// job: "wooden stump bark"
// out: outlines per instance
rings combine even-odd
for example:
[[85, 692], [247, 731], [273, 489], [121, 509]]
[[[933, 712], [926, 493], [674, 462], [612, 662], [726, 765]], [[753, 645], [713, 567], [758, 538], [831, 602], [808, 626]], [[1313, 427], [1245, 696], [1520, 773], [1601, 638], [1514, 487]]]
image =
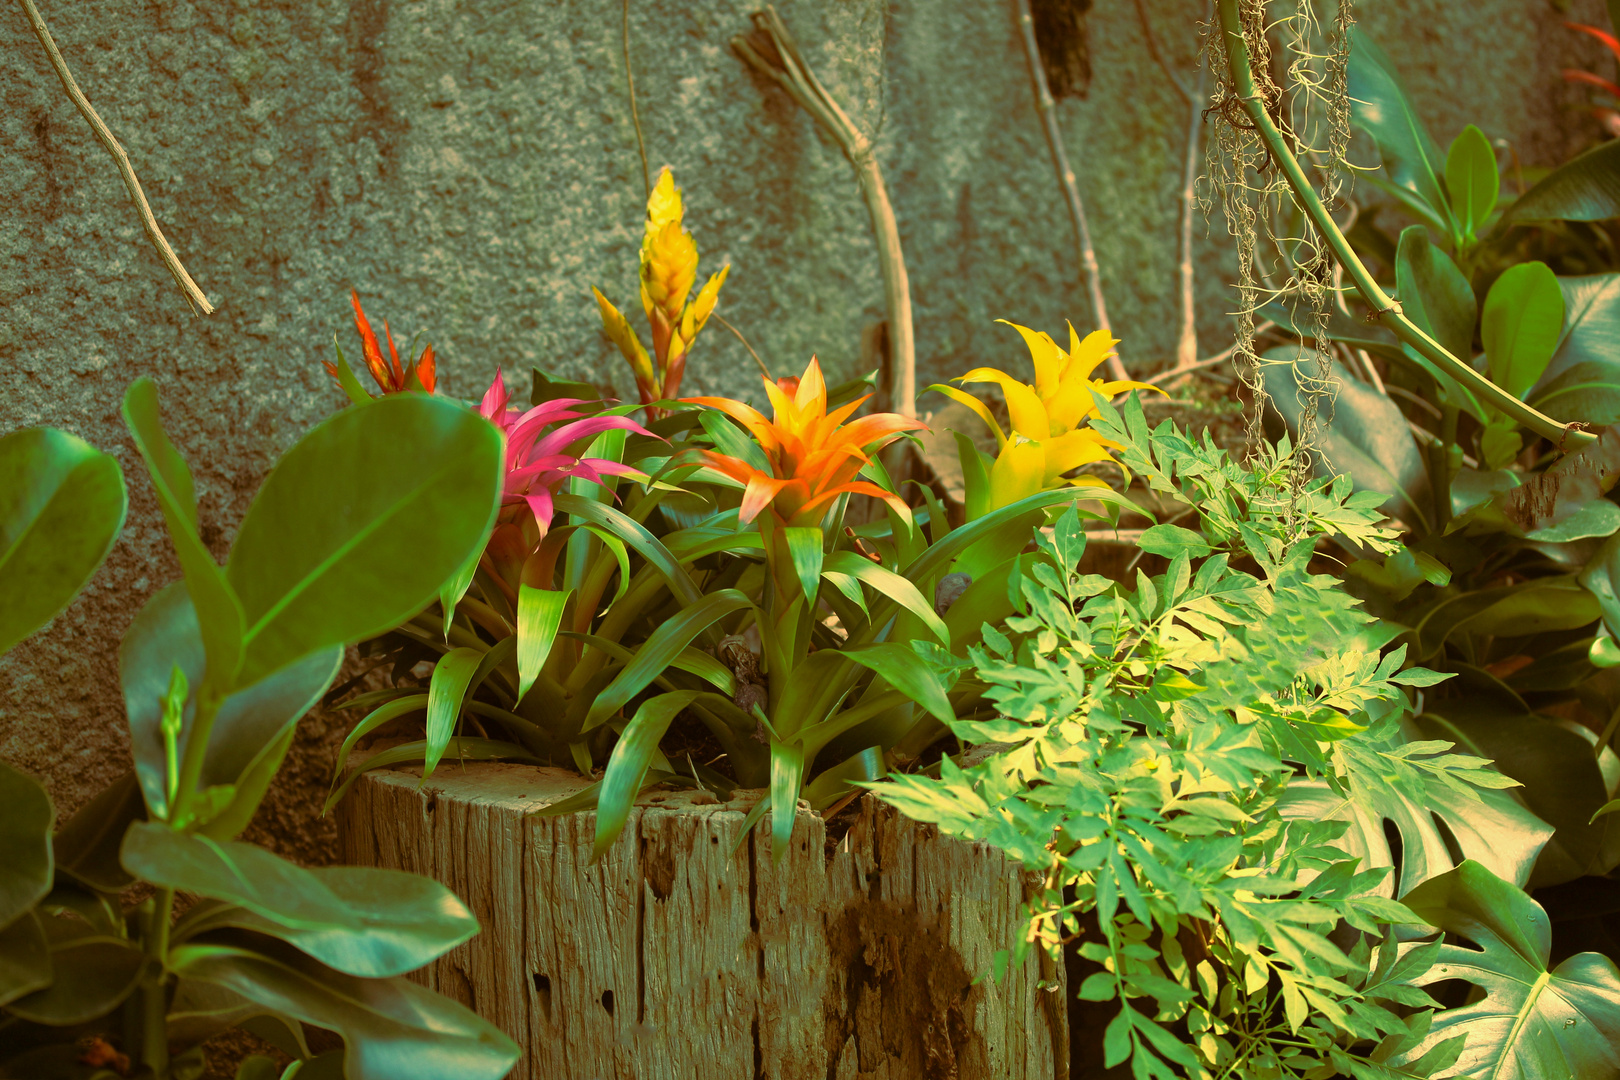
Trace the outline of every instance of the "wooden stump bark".
[[822, 817], [800, 808], [789, 855], [773, 865], [768, 841], [742, 836], [741, 823], [757, 792], [716, 805], [705, 793], [655, 792], [642, 797], [613, 848], [592, 866], [593, 812], [541, 819], [531, 811], [577, 792], [585, 782], [568, 772], [514, 765], [445, 763], [424, 786], [415, 770], [377, 771], [362, 778], [340, 806], [339, 831], [346, 862], [426, 873], [452, 888], [476, 914], [483, 931], [415, 976], [499, 1025], [525, 1049], [513, 1078], [550, 1080], [1050, 1080], [1068, 1077], [1063, 969], [1031, 960], [997, 985], [988, 978], [996, 950], [1009, 948], [1018, 928], [1026, 876], [996, 850], [946, 838], [867, 797], [846, 836], [830, 845]]

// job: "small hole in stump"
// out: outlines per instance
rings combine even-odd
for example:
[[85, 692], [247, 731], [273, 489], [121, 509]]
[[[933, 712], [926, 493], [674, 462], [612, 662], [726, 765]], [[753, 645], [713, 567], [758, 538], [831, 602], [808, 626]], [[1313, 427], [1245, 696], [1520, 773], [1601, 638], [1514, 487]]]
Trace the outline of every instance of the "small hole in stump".
[[611, 1016], [614, 1012], [614, 996], [612, 990], [604, 990], [601, 996], [601, 1004], [605, 1011]]
[[548, 1023], [552, 1018], [551, 990], [549, 977], [541, 973], [535, 973], [532, 977], [534, 987]]

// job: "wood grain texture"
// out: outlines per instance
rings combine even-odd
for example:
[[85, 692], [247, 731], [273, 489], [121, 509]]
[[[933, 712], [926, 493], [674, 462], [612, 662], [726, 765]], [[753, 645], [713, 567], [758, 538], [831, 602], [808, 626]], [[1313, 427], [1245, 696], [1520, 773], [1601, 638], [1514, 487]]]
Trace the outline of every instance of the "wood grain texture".
[[535, 1080], [1047, 1080], [1067, 1077], [1066, 987], [1041, 990], [1041, 967], [1033, 960], [999, 985], [981, 977], [1018, 931], [1025, 877], [997, 851], [940, 836], [867, 798], [847, 835], [829, 850], [821, 817], [800, 808], [789, 855], [777, 866], [740, 829], [755, 792], [716, 806], [686, 792], [653, 792], [632, 810], [622, 836], [600, 863], [590, 865], [594, 813], [541, 818], [530, 813], [585, 786], [573, 773], [513, 765], [448, 763], [424, 786], [413, 770], [379, 771], [360, 779], [337, 813], [344, 861], [428, 873], [453, 889], [476, 914], [484, 931], [413, 977], [475, 1009], [509, 1033], [526, 1051], [512, 1077]]

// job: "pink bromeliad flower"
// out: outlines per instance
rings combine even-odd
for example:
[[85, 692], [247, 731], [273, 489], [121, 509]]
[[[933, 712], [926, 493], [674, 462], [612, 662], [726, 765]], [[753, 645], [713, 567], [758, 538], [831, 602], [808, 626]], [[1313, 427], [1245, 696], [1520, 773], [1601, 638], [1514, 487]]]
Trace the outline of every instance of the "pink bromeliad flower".
[[587, 414], [574, 409], [585, 402], [580, 399], [554, 399], [525, 410], [510, 404], [510, 394], [499, 371], [478, 407], [478, 412], [504, 432], [507, 442], [502, 521], [510, 520], [506, 508], [526, 504], [542, 539], [548, 531], [554, 513], [553, 496], [568, 479], [578, 478], [602, 485], [604, 475], [639, 475], [638, 470], [610, 459], [578, 456], [576, 447], [581, 449], [594, 437], [611, 429], [650, 436], [644, 427], [625, 416]]

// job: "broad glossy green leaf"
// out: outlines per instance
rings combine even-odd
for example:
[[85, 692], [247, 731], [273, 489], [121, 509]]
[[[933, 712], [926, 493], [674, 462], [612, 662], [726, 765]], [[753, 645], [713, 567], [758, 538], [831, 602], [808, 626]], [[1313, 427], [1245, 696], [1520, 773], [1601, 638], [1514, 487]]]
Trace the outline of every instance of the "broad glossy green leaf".
[[1508, 220], [1519, 222], [1541, 220], [1601, 221], [1620, 216], [1620, 143], [1607, 141], [1569, 161], [1546, 176], [1516, 201], [1507, 211]]
[[1458, 978], [1483, 990], [1483, 999], [1436, 1014], [1425, 1038], [1398, 1060], [1412, 1061], [1438, 1042], [1460, 1035], [1468, 1037], [1453, 1074], [1502, 1080], [1611, 1077], [1620, 1072], [1620, 974], [1613, 961], [1597, 953], [1578, 953], [1550, 971], [1551, 929], [1545, 910], [1525, 893], [1472, 860], [1422, 885], [1401, 900], [1424, 921], [1473, 944], [1442, 944], [1435, 966], [1411, 980], [1420, 987]]
[[884, 642], [864, 645], [846, 645], [839, 654], [873, 671], [893, 688], [902, 692], [944, 724], [956, 719], [947, 695], [951, 687], [908, 643]]
[[[1473, 355], [1472, 344], [1478, 305], [1472, 287], [1447, 254], [1432, 244], [1424, 226], [1411, 226], [1402, 231], [1396, 255], [1397, 292], [1405, 315], [1465, 364]], [[1434, 378], [1445, 400], [1483, 422], [1486, 413], [1473, 393], [1412, 348], [1402, 344], [1404, 355]]]
[[9, 1002], [6, 1009], [23, 1019], [52, 1026], [68, 1026], [86, 1022], [110, 1013], [132, 992], [147, 960], [142, 952], [125, 939], [97, 933], [77, 919], [43, 917], [40, 921], [49, 945], [52, 976], [50, 985]]
[[[161, 731], [162, 702], [172, 669], [178, 665], [192, 685], [202, 682], [205, 660], [196, 614], [184, 583], [175, 583], [156, 593], [133, 621], [120, 646], [119, 663], [136, 773], [152, 816], [162, 818], [168, 815], [163, 742]], [[299, 658], [253, 684], [243, 682], [219, 705], [199, 779], [201, 786], [236, 785], [251, 766], [259, 765], [232, 819], [248, 818], [265, 790], [259, 783], [268, 757], [280, 761], [275, 751], [286, 740], [293, 725], [320, 699], [342, 663], [343, 647], [331, 645]], [[191, 735], [195, 700], [187, 702], [181, 737], [182, 754]]]
[[[519, 744], [494, 740], [460, 736], [451, 739], [445, 748], [442, 760], [447, 762], [500, 760], [539, 765], [548, 764]], [[391, 765], [421, 762], [425, 758], [426, 742], [420, 740], [391, 747], [367, 758], [353, 769], [327, 798], [322, 813], [330, 811], [359, 777], [366, 772]]]
[[551, 652], [571, 590], [565, 591], [537, 588], [524, 584], [519, 587], [516, 634], [517, 640], [517, 661], [519, 672], [519, 701], [525, 698]]
[[1565, 320], [1559, 345], [1528, 400], [1533, 406], [1562, 421], [1580, 420], [1596, 427], [1620, 422], [1620, 273], [1559, 278], [1565, 301]]
[[824, 563], [825, 569], [852, 577], [873, 589], [917, 617], [922, 624], [940, 643], [949, 646], [949, 632], [935, 611], [931, 599], [925, 597], [911, 580], [849, 551], [840, 550], [827, 555]]
[[1454, 229], [1450, 206], [1441, 182], [1445, 159], [1414, 109], [1387, 54], [1359, 27], [1352, 27], [1348, 73], [1348, 88], [1354, 124], [1370, 135], [1376, 143], [1390, 182], [1404, 193], [1411, 205], [1448, 234]]
[[243, 521], [226, 574], [241, 600], [247, 631], [241, 683], [253, 683], [311, 653], [385, 632], [425, 608], [486, 541], [498, 506], [503, 467], [501, 433], [473, 411], [447, 399], [417, 394], [396, 394], [341, 411], [306, 434], [273, 468]]
[[1589, 591], [1601, 606], [1604, 621], [1612, 636], [1620, 631], [1620, 534], [1610, 537], [1599, 549], [1578, 576], [1579, 583]]
[[743, 593], [735, 589], [722, 589], [683, 608], [678, 614], [659, 625], [635, 651], [635, 656], [593, 702], [582, 728], [589, 731], [605, 722], [658, 677], [699, 634], [726, 616], [752, 606], [752, 601]]
[[615, 745], [602, 778], [598, 796], [593, 861], [601, 859], [617, 839], [640, 790], [659, 743], [676, 716], [701, 695], [695, 691], [679, 691], [659, 695], [644, 702], [628, 722]]
[[[226, 575], [200, 539], [193, 478], [186, 463], [169, 439], [162, 425], [156, 388], [151, 379], [142, 377], [130, 385], [124, 398], [123, 419], [145, 463], [165, 520], [165, 524], [196, 609], [195, 616], [207, 662], [207, 675], [212, 686], [222, 694], [232, 685], [241, 666], [246, 625], [240, 601]], [[203, 684], [202, 670], [190, 682], [193, 687]]]
[[771, 775], [768, 799], [772, 821], [771, 832], [772, 856], [773, 863], [779, 863], [786, 853], [791, 840], [797, 814], [797, 803], [802, 783], [805, 764], [803, 748], [798, 745], [773, 740], [771, 747]]
[[121, 530], [127, 505], [123, 476], [115, 459], [71, 435], [52, 428], [31, 428], [0, 437], [0, 585], [7, 599], [0, 607], [0, 655], [51, 620], [78, 594], [104, 559]]
[[56, 871], [99, 891], [116, 894], [133, 881], [119, 863], [119, 852], [124, 833], [132, 822], [146, 819], [146, 809], [136, 776], [133, 770], [115, 781], [78, 810], [55, 834], [53, 843]]
[[171, 1044], [181, 1046], [196, 1045], [234, 1027], [248, 1029], [294, 1058], [309, 1057], [309, 1049], [304, 1040], [301, 1024], [289, 1018], [276, 1018], [265, 1008], [217, 984], [181, 979], [174, 989], [168, 1012], [168, 1032]]
[[31, 910], [0, 928], [0, 1007], [25, 995], [49, 986], [52, 980], [52, 971], [49, 946], [39, 916]]
[[[1291, 781], [1278, 803], [1279, 814], [1286, 820], [1347, 821], [1350, 827], [1334, 844], [1359, 861], [1359, 871], [1391, 867], [1393, 872], [1379, 885], [1378, 894], [1391, 898], [1402, 896], [1423, 882], [1451, 870], [1456, 864], [1438, 822], [1454, 837], [1463, 858], [1477, 860], [1502, 877], [1523, 884], [1554, 828], [1534, 815], [1503, 790], [1477, 789], [1472, 796], [1431, 779], [1425, 782], [1421, 801], [1386, 783], [1348, 796], [1335, 791], [1326, 780], [1300, 777]], [[1396, 829], [1400, 839], [1398, 860], [1387, 839], [1386, 823]]]
[[454, 731], [469, 685], [486, 653], [482, 650], [459, 646], [443, 655], [434, 666], [428, 697], [426, 731], [427, 752], [424, 759], [423, 778], [431, 774]]
[[453, 892], [427, 877], [390, 870], [359, 867], [302, 868], [254, 845], [231, 841], [217, 842], [144, 822], [133, 827], [126, 837], [122, 858], [130, 872], [152, 883], [227, 902], [224, 906], [209, 907], [176, 927], [177, 940], [220, 926], [245, 926], [286, 940], [338, 970], [364, 977], [388, 977], [416, 969], [478, 933], [478, 923]]
[[[1357, 490], [1373, 491], [1391, 496], [1382, 506], [1385, 512], [1425, 529], [1431, 517], [1428, 469], [1402, 413], [1386, 395], [1351, 375], [1335, 362], [1330, 369], [1336, 384], [1333, 400], [1320, 402], [1315, 446], [1319, 452], [1318, 472], [1349, 474]], [[1296, 436], [1303, 408], [1295, 364], [1313, 378], [1317, 360], [1314, 351], [1294, 345], [1270, 349], [1263, 356], [1262, 377], [1266, 391], [1291, 432]]]
[[1474, 237], [1482, 229], [1495, 206], [1499, 191], [1499, 175], [1495, 155], [1488, 138], [1475, 126], [1469, 123], [1451, 144], [1445, 162], [1445, 181], [1453, 215], [1465, 239]]
[[1557, 722], [1530, 713], [1494, 697], [1435, 701], [1417, 722], [1427, 735], [1452, 740], [1472, 752], [1494, 760], [1499, 770], [1524, 785], [1514, 792], [1535, 815], [1556, 829], [1538, 859], [1526, 886], [1534, 888], [1557, 884], [1589, 874], [1602, 874], [1620, 862], [1620, 819], [1591, 820], [1591, 815], [1610, 795], [1590, 739]]
[[1533, 261], [1514, 265], [1500, 275], [1488, 293], [1481, 315], [1481, 334], [1491, 380], [1516, 397], [1523, 399], [1545, 372], [1559, 341], [1565, 315], [1564, 297], [1555, 274], [1543, 263]]
[[52, 827], [55, 811], [43, 787], [29, 776], [0, 760], [0, 926], [4, 926], [24, 913], [49, 892], [53, 875]]
[[271, 939], [243, 935], [239, 944], [188, 944], [173, 950], [171, 964], [181, 977], [217, 983], [276, 1012], [340, 1034], [345, 1040], [344, 1075], [350, 1080], [500, 1080], [516, 1062], [520, 1051], [505, 1035], [467, 1009], [404, 979], [372, 980], [345, 975]]

